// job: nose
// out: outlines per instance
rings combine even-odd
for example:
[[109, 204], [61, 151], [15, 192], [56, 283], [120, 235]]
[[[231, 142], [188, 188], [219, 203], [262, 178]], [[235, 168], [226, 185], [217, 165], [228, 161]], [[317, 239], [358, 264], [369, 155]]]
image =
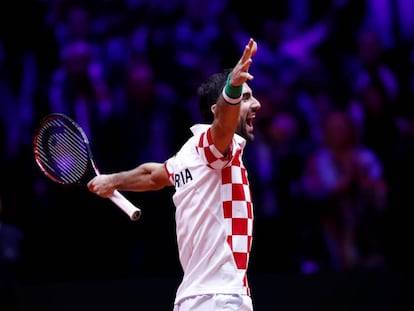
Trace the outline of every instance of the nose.
[[261, 104], [260, 104], [259, 100], [258, 100], [254, 97], [252, 97], [252, 103], [250, 107], [253, 111], [256, 111], [260, 109], [261, 108]]

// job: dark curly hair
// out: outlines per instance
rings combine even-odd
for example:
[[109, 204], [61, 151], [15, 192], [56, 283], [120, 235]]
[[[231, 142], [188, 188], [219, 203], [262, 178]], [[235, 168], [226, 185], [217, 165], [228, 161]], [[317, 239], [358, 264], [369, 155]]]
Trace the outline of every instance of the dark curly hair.
[[211, 106], [216, 103], [225, 85], [228, 75], [231, 73], [232, 69], [224, 69], [222, 72], [216, 73], [212, 75], [204, 82], [198, 87], [197, 92], [198, 99], [200, 112], [204, 122], [207, 123], [212, 123], [214, 119], [214, 115], [211, 111]]

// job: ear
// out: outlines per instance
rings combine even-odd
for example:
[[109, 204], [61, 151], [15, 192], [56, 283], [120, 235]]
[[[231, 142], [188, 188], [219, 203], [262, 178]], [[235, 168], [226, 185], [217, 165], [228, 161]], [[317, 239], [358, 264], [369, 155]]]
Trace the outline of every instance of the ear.
[[217, 106], [218, 105], [214, 104], [211, 106], [211, 110], [214, 115], [215, 113], [215, 111]]

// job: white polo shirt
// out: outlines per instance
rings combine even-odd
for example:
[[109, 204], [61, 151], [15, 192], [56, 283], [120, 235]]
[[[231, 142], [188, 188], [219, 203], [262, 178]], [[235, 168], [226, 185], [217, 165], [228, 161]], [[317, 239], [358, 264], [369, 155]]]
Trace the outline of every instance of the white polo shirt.
[[252, 241], [253, 219], [253, 209], [246, 169], [242, 161], [242, 153], [246, 142], [240, 135], [234, 135], [230, 153], [226, 158], [216, 149], [212, 142], [210, 130], [210, 125], [198, 124], [190, 128], [194, 134], [183, 146], [177, 154], [166, 161], [165, 166], [176, 189], [173, 199], [176, 209], [176, 231], [180, 260], [184, 273], [183, 279], [177, 291], [175, 302], [184, 298], [195, 295], [221, 293], [250, 295], [249, 287], [246, 275]]

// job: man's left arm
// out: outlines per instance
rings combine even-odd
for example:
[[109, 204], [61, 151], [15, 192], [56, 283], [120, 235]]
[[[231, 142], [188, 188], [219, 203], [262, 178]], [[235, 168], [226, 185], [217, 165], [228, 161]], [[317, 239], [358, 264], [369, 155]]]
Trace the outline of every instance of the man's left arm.
[[211, 130], [212, 138], [216, 147], [222, 154], [226, 154], [238, 125], [240, 116], [240, 105], [242, 97], [243, 84], [249, 80], [253, 80], [254, 77], [248, 72], [252, 61], [252, 57], [257, 53], [257, 43], [251, 38], [246, 46], [242, 56], [232, 71], [228, 78], [222, 93], [219, 97], [215, 109], [215, 118]]

